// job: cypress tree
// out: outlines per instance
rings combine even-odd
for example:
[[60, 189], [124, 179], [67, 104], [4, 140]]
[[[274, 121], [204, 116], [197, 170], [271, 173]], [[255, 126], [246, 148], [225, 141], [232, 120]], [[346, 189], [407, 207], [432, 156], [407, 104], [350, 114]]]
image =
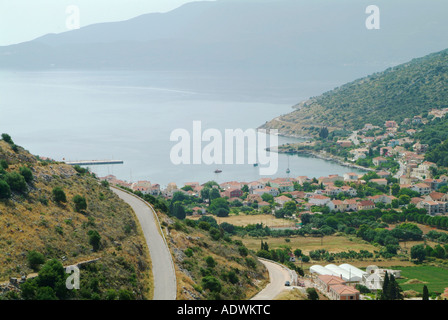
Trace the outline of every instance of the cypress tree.
[[173, 206], [172, 209], [172, 214], [180, 220], [184, 220], [186, 217], [186, 213], [184, 208], [181, 202], [177, 201], [176, 201]]
[[422, 300], [429, 300], [429, 293], [428, 289], [426, 285], [424, 285], [423, 288], [423, 295]]
[[263, 242], [263, 240], [261, 240], [261, 250], [264, 250], [269, 251], [269, 246], [267, 242]]
[[389, 279], [388, 289], [388, 293], [387, 295], [389, 299], [387, 300], [396, 300], [397, 298], [397, 286], [394, 275], [392, 274], [390, 274]]
[[394, 290], [394, 295], [395, 293], [394, 299], [397, 300], [403, 300], [402, 289], [398, 283], [393, 275], [390, 276], [393, 276]]
[[385, 274], [383, 286], [382, 291], [380, 298], [380, 300], [390, 300], [389, 293], [389, 277], [387, 272], [386, 270]]
[[401, 300], [403, 299], [402, 290], [398, 283], [397, 282], [393, 274], [390, 274], [386, 290], [387, 290], [386, 295], [386, 299], [384, 300]]
[[319, 132], [319, 137], [323, 139], [327, 139], [327, 138], [329, 134], [327, 127], [322, 127]]
[[264, 250], [269, 251], [269, 246], [267, 242], [265, 242], [264, 245]]

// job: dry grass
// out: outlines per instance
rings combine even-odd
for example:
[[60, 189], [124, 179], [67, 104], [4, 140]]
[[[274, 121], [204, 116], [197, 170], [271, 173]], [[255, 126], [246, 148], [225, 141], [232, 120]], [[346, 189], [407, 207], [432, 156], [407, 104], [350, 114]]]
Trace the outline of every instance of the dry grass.
[[293, 289], [287, 289], [285, 290], [276, 297], [275, 296], [274, 300], [308, 300], [306, 294], [303, 293], [299, 290], [295, 288], [291, 288]]
[[[131, 208], [108, 189], [99, 185], [97, 180], [87, 175], [80, 175], [69, 165], [53, 163], [45, 165], [23, 150], [15, 154], [6, 143], [0, 140], [0, 158], [7, 159], [10, 165], [7, 171], [15, 171], [18, 167], [27, 165], [32, 169], [34, 178], [25, 195], [14, 194], [11, 200], [0, 201], [0, 276], [0, 282], [33, 272], [28, 266], [26, 258], [28, 252], [34, 250], [43, 253], [46, 259], [56, 258], [61, 261], [64, 256], [63, 264], [68, 265], [94, 258], [101, 258], [101, 263], [109, 272], [106, 277], [114, 284], [110, 288], [118, 289], [130, 286], [120, 274], [113, 274], [121, 269], [116, 265], [119, 258], [126, 262], [123, 268], [124, 275], [131, 272], [128, 265], [134, 269], [140, 286], [137, 290], [139, 298], [152, 298], [152, 285], [151, 262], [141, 229]], [[101, 237], [101, 250], [93, 252], [89, 243], [87, 232], [91, 229], [97, 230]], [[81, 213], [74, 211], [72, 199], [76, 194], [86, 197], [88, 208]], [[52, 199], [52, 191], [55, 186], [61, 187], [67, 195], [67, 203], [58, 204]], [[125, 226], [129, 227], [127, 232]]]
[[[257, 262], [257, 266], [255, 270], [247, 266], [245, 262], [245, 258], [240, 255], [237, 246], [223, 240], [216, 241], [211, 238], [208, 232], [201, 229], [193, 228], [183, 225], [185, 229], [177, 230], [173, 228], [174, 221], [167, 216], [161, 215], [162, 220], [168, 227], [164, 227], [164, 231], [169, 228], [169, 241], [170, 249], [174, 257], [178, 288], [178, 299], [182, 300], [203, 299], [207, 298], [208, 292], [202, 291], [200, 288], [202, 276], [200, 269], [207, 269], [205, 258], [211, 256], [216, 262], [216, 266], [213, 270], [213, 275], [220, 281], [223, 286], [222, 295], [227, 299], [248, 299], [260, 291], [268, 282], [269, 276], [267, 271], [261, 263]], [[232, 285], [221, 278], [223, 274], [232, 270], [238, 270], [237, 274], [239, 279], [239, 283]], [[184, 252], [190, 248], [195, 252], [191, 258], [187, 257]], [[257, 257], [252, 257], [255, 261]]]
[[[226, 222], [233, 225], [238, 226], [246, 226], [252, 224], [256, 224], [261, 223], [266, 226], [271, 227], [289, 227], [294, 226], [294, 222], [290, 220], [284, 219], [278, 219], [274, 216], [270, 214], [264, 215], [265, 214], [255, 215], [247, 215], [242, 214], [238, 215], [232, 215], [228, 217], [222, 217], [212, 216], [217, 222], [219, 224]], [[196, 220], [200, 218], [200, 216], [192, 216], [187, 218], [189, 219]]]
[[[289, 237], [290, 241], [286, 243], [285, 238], [275, 238], [269, 237], [263, 238], [263, 241], [268, 242], [270, 249], [278, 248], [285, 245], [289, 247], [294, 251], [296, 249], [301, 249], [303, 253], [308, 255], [310, 251], [321, 249], [326, 249], [329, 253], [334, 253], [352, 250], [356, 251], [365, 250], [372, 252], [378, 249], [374, 246], [356, 237], [350, 238], [343, 236], [333, 236], [326, 236], [322, 238], [318, 237], [309, 237], [293, 236]], [[255, 250], [259, 250], [261, 238], [249, 238], [245, 237], [239, 239], [250, 249]]]
[[[423, 232], [423, 234], [426, 234], [431, 231], [435, 231], [443, 233], [448, 233], [448, 231], [425, 225], [414, 222], [410, 222], [413, 224], [417, 225]], [[400, 224], [389, 224], [390, 228], [394, 228], [398, 226]]]

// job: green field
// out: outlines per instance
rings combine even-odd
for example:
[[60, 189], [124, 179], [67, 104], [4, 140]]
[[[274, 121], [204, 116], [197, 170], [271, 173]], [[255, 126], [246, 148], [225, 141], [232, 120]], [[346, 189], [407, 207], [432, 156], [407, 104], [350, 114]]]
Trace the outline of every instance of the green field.
[[401, 273], [402, 278], [396, 280], [404, 291], [409, 290], [414, 290], [421, 293], [425, 284], [428, 288], [429, 292], [434, 292], [443, 293], [444, 289], [448, 287], [448, 270], [442, 268], [431, 266], [417, 266], [413, 267], [400, 267]]

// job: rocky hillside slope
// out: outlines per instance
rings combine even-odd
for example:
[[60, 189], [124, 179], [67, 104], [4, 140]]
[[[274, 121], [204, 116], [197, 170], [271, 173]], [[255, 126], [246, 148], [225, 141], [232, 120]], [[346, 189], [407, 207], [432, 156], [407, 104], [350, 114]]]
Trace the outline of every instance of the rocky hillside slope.
[[[123, 298], [140, 299], [151, 299], [151, 262], [145, 242], [139, 226], [131, 208], [123, 202], [86, 170], [51, 161], [44, 161], [32, 155], [21, 147], [17, 146], [8, 135], [3, 135], [0, 145], [0, 281], [0, 296], [20, 298], [20, 290], [6, 284], [10, 278], [20, 278], [38, 273], [45, 261], [55, 259], [65, 266], [93, 259], [100, 259], [87, 268], [81, 268], [80, 274], [81, 288], [72, 292], [70, 297], [76, 299], [103, 299], [118, 298], [121, 291]], [[39, 291], [37, 288], [28, 298], [39, 299]]]

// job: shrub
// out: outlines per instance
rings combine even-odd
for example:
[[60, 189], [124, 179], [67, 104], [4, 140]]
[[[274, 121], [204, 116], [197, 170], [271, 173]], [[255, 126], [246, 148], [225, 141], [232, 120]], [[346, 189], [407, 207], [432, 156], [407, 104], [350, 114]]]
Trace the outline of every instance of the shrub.
[[210, 228], [210, 224], [208, 222], [204, 221], [200, 221], [198, 225], [199, 228], [205, 230], [209, 230]]
[[220, 227], [221, 229], [230, 234], [233, 234], [235, 231], [235, 226], [226, 222], [222, 223], [221, 222]]
[[21, 167], [19, 170], [20, 173], [24, 178], [27, 183], [30, 183], [33, 179], [33, 175], [31, 169], [27, 167]]
[[58, 300], [58, 299], [55, 292], [52, 288], [48, 287], [41, 287], [37, 288], [36, 296], [36, 300], [47, 300], [45, 301], [54, 300]]
[[32, 250], [33, 251], [29, 251], [27, 255], [27, 259], [29, 267], [35, 271], [37, 271], [40, 265], [44, 263], [45, 263], [45, 259], [44, 255], [36, 251]]
[[218, 208], [215, 213], [219, 217], [228, 217], [229, 213], [229, 210], [224, 208]]
[[319, 297], [317, 292], [315, 288], [308, 288], [306, 289], [307, 295], [309, 300], [319, 300]]
[[170, 205], [170, 213], [174, 216], [181, 220], [183, 220], [186, 218], [186, 214], [185, 209], [181, 202], [180, 201], [176, 201], [171, 207]]
[[83, 174], [88, 173], [88, 169], [83, 168], [78, 165], [76, 165], [74, 166], [75, 172], [76, 170], [79, 174]]
[[267, 250], [263, 250], [265, 249], [257, 251], [256, 255], [261, 258], [268, 259], [272, 259], [271, 253]]
[[194, 251], [190, 248], [186, 248], [188, 249], [184, 250], [185, 255], [188, 257], [192, 257], [194, 253]]
[[210, 236], [211, 236], [213, 240], [217, 241], [221, 238], [221, 234], [220, 230], [214, 227], [213, 227], [209, 229]]
[[224, 209], [229, 210], [229, 206], [227, 200], [223, 198], [217, 198], [212, 200], [209, 208], [211, 212], [216, 213], [219, 208], [223, 208]]
[[178, 231], [181, 231], [186, 232], [186, 229], [184, 224], [179, 221], [175, 221], [175, 223], [173, 225], [174, 229]]
[[60, 226], [55, 226], [55, 232], [61, 235], [63, 235], [64, 232], [62, 227]]
[[11, 136], [5, 133], [4, 132], [1, 136], [3, 140], [7, 143], [11, 145], [15, 143], [13, 141], [11, 137]]
[[0, 199], [9, 199], [11, 196], [11, 190], [9, 185], [6, 181], [0, 180]]
[[53, 188], [52, 192], [54, 200], [59, 203], [68, 201], [67, 200], [66, 195], [62, 188], [58, 187], [54, 187], [56, 188]]
[[89, 230], [87, 234], [88, 234], [89, 238], [89, 244], [91, 244], [95, 252], [96, 251], [98, 250], [100, 245], [101, 237], [98, 232], [99, 231], [93, 230]]
[[365, 286], [360, 284], [356, 284], [355, 287], [361, 294], [364, 294], [371, 293], [371, 290], [369, 289]]
[[73, 200], [75, 207], [75, 211], [80, 212], [87, 209], [87, 203], [85, 198], [79, 195], [75, 195], [73, 198]]
[[194, 220], [187, 219], [186, 218], [185, 223], [188, 227], [195, 228], [196, 228], [197, 224], [198, 223]]
[[209, 268], [214, 268], [216, 266], [216, 262], [213, 257], [209, 256], [205, 259], [208, 269]]
[[113, 289], [108, 289], [106, 292], [105, 296], [105, 300], [115, 300], [117, 296], [117, 292]]
[[203, 289], [207, 289], [213, 292], [219, 293], [221, 291], [222, 287], [221, 282], [220, 284], [219, 280], [212, 276], [205, 276], [207, 277], [203, 277], [201, 281], [201, 285]]
[[7, 169], [9, 166], [6, 160], [5, 159], [1, 159], [0, 162], [0, 168]]
[[246, 260], [246, 264], [249, 265], [247, 266], [253, 269], [256, 269], [256, 263], [255, 259], [251, 258], [246, 257], [248, 258], [244, 259]]
[[9, 185], [12, 191], [21, 192], [25, 192], [27, 189], [27, 185], [25, 179], [22, 175], [17, 172], [11, 172], [6, 175], [6, 181]]
[[249, 250], [243, 245], [241, 245], [238, 247], [238, 251], [241, 256], [245, 257], [249, 254]]
[[110, 185], [108, 181], [106, 180], [102, 180], [101, 183], [102, 186], [106, 188], [109, 188]]
[[230, 283], [234, 284], [238, 283], [239, 280], [237, 275], [235, 271], [229, 271], [227, 275], [227, 278]]
[[[34, 279], [37, 286], [37, 295], [38, 299], [42, 288], [47, 287], [53, 290], [55, 295], [60, 299], [64, 299], [68, 293], [65, 282], [66, 278], [65, 270], [61, 262], [55, 259], [53, 259], [48, 261], [44, 264], [39, 272], [38, 277]], [[52, 291], [46, 289], [45, 293], [52, 297], [53, 297]]]
[[123, 289], [121, 289], [118, 294], [119, 300], [134, 300], [133, 294], [127, 290]]
[[48, 199], [44, 196], [39, 196], [38, 199], [38, 201], [42, 204], [46, 206], [48, 206]]

